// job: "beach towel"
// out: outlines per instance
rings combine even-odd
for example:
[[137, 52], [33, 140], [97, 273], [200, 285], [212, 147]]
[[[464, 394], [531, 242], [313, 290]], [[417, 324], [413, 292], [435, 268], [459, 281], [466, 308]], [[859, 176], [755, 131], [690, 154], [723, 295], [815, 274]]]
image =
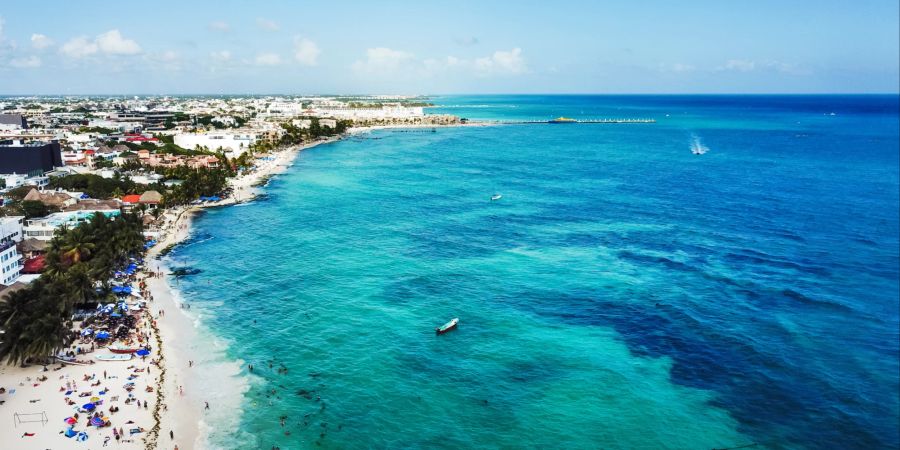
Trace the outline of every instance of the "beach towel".
[[22, 437], [31, 437], [35, 436], [35, 433], [26, 433], [28, 432], [24, 433]]

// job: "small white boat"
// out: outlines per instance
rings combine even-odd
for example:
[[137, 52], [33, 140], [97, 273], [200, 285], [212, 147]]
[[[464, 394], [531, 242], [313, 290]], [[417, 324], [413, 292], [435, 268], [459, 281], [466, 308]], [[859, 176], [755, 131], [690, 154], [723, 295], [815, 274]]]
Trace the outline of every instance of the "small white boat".
[[454, 318], [442, 326], [435, 329], [437, 335], [446, 333], [457, 328], [459, 320], [458, 318]]
[[95, 359], [102, 361], [127, 361], [132, 359], [132, 354], [129, 353], [125, 354], [105, 354], [95, 355]]
[[496, 201], [501, 199], [502, 197], [502, 195], [500, 194], [495, 194], [491, 196], [491, 201]]

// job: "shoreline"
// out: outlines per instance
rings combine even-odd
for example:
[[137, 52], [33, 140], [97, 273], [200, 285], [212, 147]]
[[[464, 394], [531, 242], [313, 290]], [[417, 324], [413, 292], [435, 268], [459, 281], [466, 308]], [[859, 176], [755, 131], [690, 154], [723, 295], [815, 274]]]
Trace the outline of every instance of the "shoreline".
[[[176, 444], [180, 449], [203, 448], [209, 432], [205, 419], [205, 402], [210, 402], [211, 410], [224, 411], [221, 406], [229, 402], [224, 398], [200, 398], [203, 386], [200, 374], [210, 370], [209, 364], [216, 364], [216, 374], [228, 376], [225, 382], [233, 382], [233, 398], [241, 399], [249, 385], [247, 380], [240, 380], [244, 365], [238, 361], [223, 364], [220, 359], [210, 363], [203, 355], [212, 352], [213, 356], [223, 357], [224, 349], [201, 348], [199, 344], [204, 337], [215, 339], [214, 336], [201, 336], [199, 315], [192, 314], [183, 308], [185, 302], [176, 286], [177, 280], [169, 274], [169, 268], [161, 253], [190, 237], [194, 216], [204, 209], [234, 205], [251, 201], [262, 192], [262, 186], [268, 179], [287, 170], [301, 151], [323, 144], [335, 142], [342, 137], [335, 137], [309, 143], [269, 153], [273, 159], [262, 162], [251, 172], [229, 180], [232, 191], [227, 197], [217, 202], [180, 207], [166, 213], [166, 221], [157, 244], [146, 253], [147, 266], [164, 274], [162, 278], [147, 278], [147, 288], [155, 300], [150, 303], [154, 316], [158, 317], [161, 310], [175, 312], [158, 321], [160, 341], [159, 348], [166, 378], [158, 386], [163, 401], [156, 403], [154, 414], [158, 417], [159, 434], [156, 445], [147, 448], [173, 448]], [[212, 342], [213, 347], [225, 347], [218, 342]], [[174, 440], [168, 436], [170, 431], [175, 435]]]
[[[444, 125], [388, 125], [352, 128], [342, 135], [272, 152], [272, 159], [262, 162], [252, 172], [236, 177], [229, 181], [232, 191], [227, 197], [217, 202], [180, 207], [165, 214], [166, 220], [157, 243], [146, 254], [147, 267], [164, 274], [162, 278], [147, 277], [147, 289], [155, 300], [149, 304], [155, 317], [159, 316], [160, 310], [177, 312], [158, 321], [159, 350], [165, 377], [158, 385], [161, 401], [156, 404], [154, 413], [159, 431], [155, 444], [146, 448], [173, 448], [176, 444], [180, 449], [203, 448], [209, 435], [209, 427], [205, 419], [207, 415], [216, 415], [215, 420], [234, 421], [233, 425], [238, 427], [240, 418], [240, 403], [249, 387], [250, 379], [244, 369], [244, 362], [228, 360], [224, 353], [227, 343], [223, 343], [214, 335], [201, 335], [201, 313], [194, 314], [183, 308], [185, 301], [174, 284], [178, 281], [169, 274], [169, 269], [161, 253], [190, 237], [194, 216], [204, 209], [236, 205], [251, 201], [261, 194], [269, 179], [288, 170], [300, 152], [360, 134], [389, 129], [443, 128], [492, 125], [473, 123]], [[202, 398], [197, 394], [203, 391], [204, 383], [228, 384], [230, 395]], [[207, 401], [212, 405], [209, 411], [204, 408]], [[206, 377], [219, 376], [214, 380], [201, 379]], [[168, 437], [170, 430], [175, 435], [174, 440]], [[212, 342], [201, 343], [204, 338], [212, 339]], [[194, 361], [193, 367], [189, 367], [188, 361]], [[204, 359], [201, 354], [210, 355]]]

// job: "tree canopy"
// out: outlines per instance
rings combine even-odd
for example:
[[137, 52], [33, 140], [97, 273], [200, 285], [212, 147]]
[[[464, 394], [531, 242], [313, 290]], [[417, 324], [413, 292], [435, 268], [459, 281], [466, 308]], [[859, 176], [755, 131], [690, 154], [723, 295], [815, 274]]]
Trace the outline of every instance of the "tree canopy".
[[74, 338], [71, 319], [75, 305], [90, 305], [108, 300], [110, 295], [108, 282], [115, 270], [125, 266], [129, 257], [139, 255], [143, 247], [142, 226], [139, 217], [129, 214], [113, 218], [97, 213], [90, 220], [70, 229], [60, 228], [51, 241], [45, 260], [45, 269], [42, 276], [24, 288], [0, 297], [0, 327], [4, 332], [0, 345], [0, 359], [10, 364], [21, 364], [33, 359], [47, 358], [70, 344]]

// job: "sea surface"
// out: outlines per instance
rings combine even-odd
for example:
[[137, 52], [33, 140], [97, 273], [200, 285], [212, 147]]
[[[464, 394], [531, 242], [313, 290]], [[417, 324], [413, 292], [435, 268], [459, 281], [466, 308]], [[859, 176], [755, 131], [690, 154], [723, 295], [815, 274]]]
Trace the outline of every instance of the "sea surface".
[[[249, 390], [234, 402], [216, 403], [207, 415], [210, 448], [439, 448], [706, 449], [758, 444], [758, 449], [897, 448], [900, 444], [898, 300], [900, 138], [897, 96], [481, 96], [436, 98], [432, 112], [486, 120], [543, 120], [562, 115], [577, 118], [653, 118], [654, 124], [535, 124], [372, 132], [300, 153], [292, 169], [270, 182], [263, 197], [246, 205], [210, 210], [196, 220], [192, 238], [172, 252], [170, 264], [200, 268], [200, 274], [180, 279], [178, 286], [202, 330], [224, 343], [227, 357], [240, 362]], [[433, 329], [454, 317], [461, 319], [458, 330], [437, 337]], [[205, 388], [216, 399], [225, 387], [210, 374]], [[703, 156], [691, 153], [697, 141], [708, 150]]]

